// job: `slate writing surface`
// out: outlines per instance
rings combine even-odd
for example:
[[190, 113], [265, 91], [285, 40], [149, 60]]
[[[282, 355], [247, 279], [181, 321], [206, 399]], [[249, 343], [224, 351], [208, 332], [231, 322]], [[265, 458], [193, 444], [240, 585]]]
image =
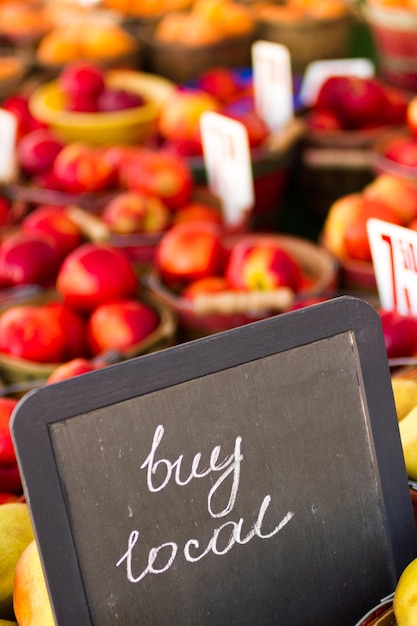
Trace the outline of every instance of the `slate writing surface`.
[[[370, 570], [379, 572], [381, 598], [389, 592], [386, 581], [392, 578], [388, 542], [378, 487], [378, 475], [366, 420], [366, 405], [358, 376], [356, 346], [352, 332], [347, 332], [246, 363], [51, 424], [50, 434], [73, 531], [73, 536], [94, 626], [106, 626], [138, 624], [180, 626], [268, 626], [334, 624], [350, 626], [371, 607], [366, 591]], [[217, 464], [228, 459], [229, 464], [179, 486], [172, 463], [182, 454], [180, 480], [188, 477], [195, 455], [202, 454], [195, 473], [207, 468], [216, 445], [219, 449]], [[159, 549], [150, 569], [148, 560], [151, 548]], [[149, 461], [156, 434], [161, 438]], [[233, 541], [232, 537], [247, 538], [246, 542]], [[147, 473], [153, 462], [157, 471]], [[165, 475], [168, 483], [159, 489]]]

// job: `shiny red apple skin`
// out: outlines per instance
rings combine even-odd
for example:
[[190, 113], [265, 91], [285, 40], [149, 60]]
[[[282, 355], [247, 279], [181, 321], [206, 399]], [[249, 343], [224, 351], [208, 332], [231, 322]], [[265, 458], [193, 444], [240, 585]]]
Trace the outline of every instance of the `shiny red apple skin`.
[[77, 60], [65, 66], [58, 76], [57, 81], [60, 88], [67, 96], [88, 96], [97, 98], [105, 87], [105, 75], [103, 71], [99, 66], [87, 61], [81, 60]]
[[395, 138], [386, 145], [385, 153], [385, 157], [401, 165], [409, 167], [417, 167], [417, 137], [409, 136], [411, 137], [401, 137]]
[[139, 281], [132, 264], [122, 250], [107, 244], [89, 242], [80, 246], [67, 256], [60, 267], [56, 282], [56, 289], [67, 304], [78, 311], [89, 312], [102, 303], [113, 299], [134, 297], [138, 291]]
[[79, 226], [72, 220], [66, 207], [55, 205], [39, 205], [21, 221], [21, 227], [24, 232], [35, 234], [38, 233], [46, 235], [53, 240], [58, 251], [62, 259], [66, 257], [69, 253], [84, 242], [83, 234]]
[[21, 494], [23, 490], [20, 472], [17, 465], [12, 465], [8, 466], [0, 466], [0, 491], [18, 494]]
[[25, 174], [30, 176], [50, 171], [57, 156], [65, 145], [47, 128], [39, 128], [28, 133], [20, 139], [17, 145], [17, 154], [18, 162], [22, 170]]
[[23, 231], [19, 231], [5, 238], [0, 246], [0, 280], [4, 286], [15, 286], [29, 284], [38, 284], [44, 286], [50, 286], [54, 281], [57, 275], [61, 261], [61, 257], [52, 240], [46, 235], [38, 233], [27, 233]]
[[378, 312], [381, 318], [383, 332], [388, 358], [399, 358], [417, 355], [417, 317], [410, 315], [402, 315], [395, 310], [384, 310], [380, 309]]
[[87, 144], [80, 142], [73, 142], [66, 145], [59, 153], [54, 161], [52, 168], [52, 175], [62, 190], [76, 194], [78, 193], [102, 191], [111, 187], [114, 182], [114, 168], [103, 158], [100, 150]]
[[114, 234], [130, 234], [152, 232], [159, 232], [165, 230], [169, 225], [171, 218], [171, 214], [169, 210], [158, 197], [145, 194], [134, 191], [122, 191], [114, 196], [105, 206], [101, 214], [101, 218]]
[[193, 183], [191, 171], [185, 160], [178, 155], [165, 149], [155, 150], [142, 148], [128, 159], [123, 173], [125, 186], [130, 190], [158, 197], [170, 210], [175, 211], [190, 199]]
[[16, 399], [4, 397], [0, 397], [0, 466], [13, 466], [17, 464], [16, 456], [10, 430], [10, 417], [17, 403]]
[[79, 357], [70, 360], [70, 361], [60, 364], [48, 377], [45, 384], [48, 385], [59, 382], [63, 380], [91, 372], [105, 366], [103, 365], [99, 365], [87, 358]]
[[285, 286], [296, 292], [300, 289], [302, 280], [301, 269], [297, 261], [285, 250], [278, 244], [271, 239], [260, 240], [255, 237], [247, 236], [235, 244], [232, 248], [225, 272], [226, 279], [230, 288], [238, 290], [270, 290]]
[[15, 305], [5, 310], [0, 317], [0, 351], [12, 356], [34, 362], [47, 363], [62, 362], [65, 344], [62, 327], [55, 315], [49, 313], [43, 308], [36, 305]]
[[107, 302], [97, 307], [91, 314], [87, 323], [87, 339], [91, 355], [96, 356], [108, 350], [114, 350], [123, 351], [133, 347], [144, 339], [159, 326], [159, 315], [151, 306], [137, 300], [126, 299]]
[[184, 284], [209, 276], [218, 274], [223, 266], [223, 251], [221, 241], [221, 230], [217, 224], [206, 221], [191, 221], [174, 225], [164, 234], [156, 250], [155, 257], [155, 262], [163, 280], [169, 284], [177, 283]]

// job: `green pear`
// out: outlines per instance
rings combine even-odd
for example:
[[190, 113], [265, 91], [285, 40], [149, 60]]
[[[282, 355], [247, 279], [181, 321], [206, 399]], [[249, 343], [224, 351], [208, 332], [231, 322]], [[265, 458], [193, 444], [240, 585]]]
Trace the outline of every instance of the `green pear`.
[[24, 550], [34, 538], [28, 507], [26, 503], [14, 502], [0, 505], [0, 618], [11, 621], [14, 617], [13, 606], [13, 589], [15, 569], [18, 561]]
[[417, 405], [417, 379], [405, 378], [398, 376], [394, 376], [391, 380], [397, 415], [399, 422]]

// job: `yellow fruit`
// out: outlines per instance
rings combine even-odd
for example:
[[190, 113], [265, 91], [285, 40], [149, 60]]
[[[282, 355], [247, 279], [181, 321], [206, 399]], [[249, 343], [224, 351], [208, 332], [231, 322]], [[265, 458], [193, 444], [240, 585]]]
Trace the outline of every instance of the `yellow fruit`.
[[417, 405], [399, 422], [399, 428], [406, 469], [408, 477], [413, 480], [417, 480]]
[[13, 582], [16, 565], [22, 553], [29, 543], [33, 540], [34, 536], [28, 509], [27, 504], [19, 502], [13, 502], [0, 505], [0, 617], [4, 619], [13, 619]]
[[18, 626], [17, 622], [8, 620], [0, 619], [0, 626]]
[[15, 615], [19, 626], [55, 626], [55, 622], [52, 611], [36, 541], [34, 539], [26, 548], [19, 558], [15, 571], [13, 597]]
[[401, 575], [395, 590], [393, 604], [393, 608], [397, 626], [415, 626], [417, 623], [417, 558], [407, 566]]
[[391, 379], [394, 397], [398, 420], [401, 421], [417, 404], [417, 380], [415, 379], [403, 378], [399, 376]]

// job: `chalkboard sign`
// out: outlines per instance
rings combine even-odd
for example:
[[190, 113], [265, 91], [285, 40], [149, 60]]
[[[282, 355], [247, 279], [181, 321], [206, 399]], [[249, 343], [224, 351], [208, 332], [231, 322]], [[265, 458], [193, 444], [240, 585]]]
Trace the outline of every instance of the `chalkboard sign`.
[[403, 568], [417, 555], [416, 536], [380, 320], [375, 310], [360, 299], [343, 297], [177, 346], [30, 392], [19, 403], [13, 415], [12, 430], [58, 626], [134, 626], [318, 626], [350, 626], [393, 590]]

